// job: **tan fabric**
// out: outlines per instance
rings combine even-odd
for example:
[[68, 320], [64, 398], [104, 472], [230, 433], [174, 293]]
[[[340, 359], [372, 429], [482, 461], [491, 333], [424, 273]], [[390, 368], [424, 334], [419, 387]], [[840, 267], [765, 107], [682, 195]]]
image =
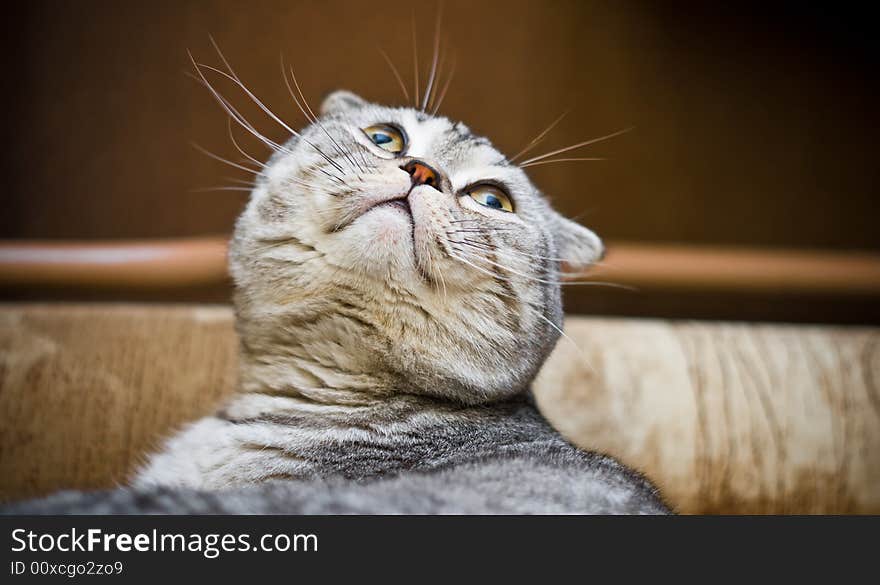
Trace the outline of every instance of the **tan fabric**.
[[[579, 445], [614, 455], [649, 474], [662, 488], [669, 502], [683, 512], [880, 512], [880, 329], [658, 322], [631, 320], [570, 318], [565, 329], [580, 349], [563, 339], [535, 385], [540, 405], [554, 424]], [[9, 499], [45, 494], [57, 489], [105, 487], [119, 482], [143, 454], [177, 426], [211, 411], [234, 388], [236, 344], [231, 310], [227, 307], [116, 305], [0, 305], [0, 498]]]

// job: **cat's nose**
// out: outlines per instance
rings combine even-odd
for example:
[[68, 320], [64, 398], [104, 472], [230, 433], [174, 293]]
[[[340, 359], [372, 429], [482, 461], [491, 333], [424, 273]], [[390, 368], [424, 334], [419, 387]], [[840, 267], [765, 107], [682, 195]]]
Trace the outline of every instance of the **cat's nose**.
[[423, 185], [429, 185], [439, 190], [439, 174], [430, 166], [424, 162], [419, 160], [412, 160], [402, 167], [411, 177], [412, 186]]

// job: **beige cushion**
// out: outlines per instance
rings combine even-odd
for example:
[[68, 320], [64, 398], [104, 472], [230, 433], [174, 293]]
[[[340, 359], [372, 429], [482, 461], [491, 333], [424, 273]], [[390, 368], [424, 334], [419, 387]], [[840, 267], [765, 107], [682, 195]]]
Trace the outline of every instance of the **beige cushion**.
[[562, 341], [540, 374], [536, 393], [543, 411], [563, 434], [582, 447], [607, 452], [648, 474], [661, 488], [670, 503], [682, 512], [729, 513], [880, 513], [880, 328], [736, 324], [576, 318], [568, 321], [565, 329], [580, 349]]
[[[552, 422], [578, 445], [612, 454], [649, 475], [662, 488], [668, 501], [682, 512], [760, 513], [765, 512], [880, 512], [880, 329], [668, 322], [570, 317], [565, 328], [571, 340], [562, 340], [535, 385], [539, 403]], [[62, 488], [95, 488], [116, 485], [159, 440], [185, 422], [213, 411], [234, 389], [236, 346], [231, 309], [222, 306], [116, 305], [7, 305], [0, 305], [0, 497], [7, 500], [44, 494]]]

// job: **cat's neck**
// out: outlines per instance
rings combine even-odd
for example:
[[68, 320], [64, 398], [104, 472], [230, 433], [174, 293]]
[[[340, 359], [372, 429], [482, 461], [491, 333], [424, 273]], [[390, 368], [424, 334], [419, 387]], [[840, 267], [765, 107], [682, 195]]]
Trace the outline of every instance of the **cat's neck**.
[[502, 401], [476, 404], [466, 404], [446, 399], [409, 393], [393, 386], [387, 378], [372, 373], [343, 371], [323, 367], [318, 374], [313, 360], [288, 355], [278, 359], [245, 359], [240, 374], [239, 391], [221, 412], [221, 417], [233, 420], [280, 420], [285, 417], [291, 420], [318, 419], [334, 424], [358, 426], [362, 425], [379, 426], [406, 419], [411, 420], [420, 416], [451, 421], [461, 417], [470, 419], [476, 416], [489, 416], [495, 418], [523, 408], [535, 408], [530, 393]]

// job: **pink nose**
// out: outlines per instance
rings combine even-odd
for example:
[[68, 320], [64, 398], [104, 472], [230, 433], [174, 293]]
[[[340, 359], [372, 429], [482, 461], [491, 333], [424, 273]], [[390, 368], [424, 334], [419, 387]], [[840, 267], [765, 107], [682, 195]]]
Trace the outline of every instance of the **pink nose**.
[[437, 173], [429, 166], [421, 161], [413, 160], [406, 164], [403, 169], [411, 176], [412, 185], [428, 185], [437, 188]]

